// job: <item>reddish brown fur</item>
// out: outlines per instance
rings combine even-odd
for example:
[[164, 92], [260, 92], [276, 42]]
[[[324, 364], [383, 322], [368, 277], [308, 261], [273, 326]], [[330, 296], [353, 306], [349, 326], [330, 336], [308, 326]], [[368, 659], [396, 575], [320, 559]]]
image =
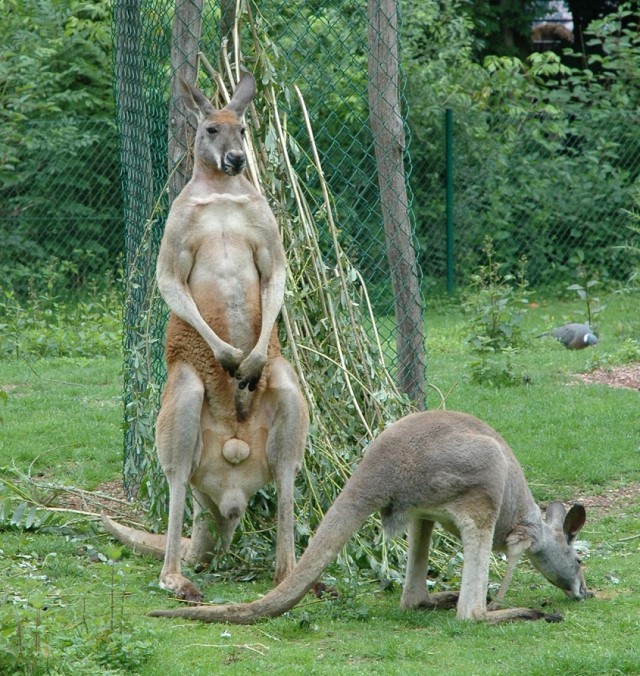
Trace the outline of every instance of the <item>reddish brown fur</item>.
[[[214, 392], [219, 418], [225, 410], [230, 420], [236, 421], [235, 400], [237, 385], [223, 369], [204, 340], [196, 330], [177, 316], [171, 314], [168, 323], [165, 351], [166, 362], [169, 369], [175, 364], [181, 362], [189, 363], [196, 369], [205, 385], [207, 396]], [[281, 349], [275, 326], [268, 347], [268, 359], [253, 396], [252, 407], [259, 406], [258, 401], [265, 388], [270, 372], [270, 365], [276, 357], [281, 356]], [[217, 332], [224, 340], [228, 340], [228, 332], [218, 329]], [[209, 325], [216, 327], [213, 322], [208, 321]]]

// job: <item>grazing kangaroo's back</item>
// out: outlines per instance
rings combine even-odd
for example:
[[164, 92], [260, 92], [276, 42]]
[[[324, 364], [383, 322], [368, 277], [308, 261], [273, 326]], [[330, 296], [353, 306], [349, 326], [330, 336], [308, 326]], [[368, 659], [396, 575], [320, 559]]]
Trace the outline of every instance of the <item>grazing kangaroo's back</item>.
[[[573, 547], [573, 540], [585, 521], [585, 509], [577, 504], [565, 515], [562, 503], [552, 503], [547, 510], [547, 520], [543, 521], [518, 462], [506, 442], [488, 425], [466, 413], [432, 411], [408, 415], [385, 430], [371, 443], [361, 462], [324, 518], [304, 554], [290, 575], [276, 588], [254, 603], [225, 606], [204, 606], [153, 612], [153, 616], [178, 616], [210, 622], [251, 623], [262, 617], [282, 614], [300, 600], [370, 514], [380, 510], [384, 529], [393, 535], [408, 526], [409, 542], [406, 577], [401, 603], [403, 608], [442, 608], [457, 604], [457, 618], [497, 622], [516, 619], [540, 619], [544, 614], [527, 608], [497, 609], [505, 594], [518, 559], [524, 552], [542, 574], [570, 597], [579, 600], [587, 596], [581, 564]], [[431, 532], [436, 521], [462, 539], [464, 558], [461, 591], [429, 595], [426, 583]], [[493, 605], [488, 610], [486, 599], [491, 549], [508, 552], [507, 571]]]

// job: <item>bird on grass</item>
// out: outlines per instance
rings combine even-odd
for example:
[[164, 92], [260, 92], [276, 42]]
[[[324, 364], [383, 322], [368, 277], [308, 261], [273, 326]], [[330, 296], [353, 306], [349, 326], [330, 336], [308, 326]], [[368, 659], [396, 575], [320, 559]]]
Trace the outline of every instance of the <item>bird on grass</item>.
[[537, 337], [552, 335], [558, 339], [567, 349], [578, 350], [591, 346], [596, 345], [598, 341], [588, 325], [577, 323], [570, 323], [554, 329], [550, 332], [544, 333]]

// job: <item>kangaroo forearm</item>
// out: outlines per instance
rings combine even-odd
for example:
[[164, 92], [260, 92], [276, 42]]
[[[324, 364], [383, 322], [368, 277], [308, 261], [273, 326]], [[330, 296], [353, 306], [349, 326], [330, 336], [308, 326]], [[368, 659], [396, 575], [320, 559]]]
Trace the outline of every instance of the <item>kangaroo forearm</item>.
[[201, 315], [195, 302], [190, 294], [176, 286], [166, 286], [160, 290], [163, 298], [172, 312], [181, 319], [190, 325], [199, 333], [215, 354], [229, 345], [221, 339], [207, 323]]
[[275, 283], [269, 287], [261, 291], [262, 321], [260, 334], [255, 347], [265, 354], [273, 329], [283, 305], [284, 297], [284, 280], [277, 279]]

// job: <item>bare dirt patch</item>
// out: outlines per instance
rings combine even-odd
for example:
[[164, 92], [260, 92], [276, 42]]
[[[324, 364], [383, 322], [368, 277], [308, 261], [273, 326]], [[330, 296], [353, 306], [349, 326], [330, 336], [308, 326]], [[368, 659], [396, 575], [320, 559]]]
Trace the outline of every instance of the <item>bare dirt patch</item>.
[[[589, 384], [603, 384], [611, 387], [632, 389], [640, 391], [640, 362], [633, 363], [612, 367], [603, 367], [586, 374], [581, 374], [577, 377], [583, 382]], [[582, 502], [587, 508], [593, 510], [600, 516], [632, 504], [640, 495], [640, 484], [631, 484], [631, 485], [607, 489], [598, 495], [579, 497], [576, 501]]]
[[122, 480], [102, 483], [95, 491], [88, 491], [77, 489], [61, 489], [51, 501], [51, 505], [63, 509], [89, 515], [94, 514], [98, 516], [103, 512], [114, 518], [130, 520], [140, 520], [140, 512], [136, 503], [129, 500]]
[[638, 390], [640, 391], [640, 361], [619, 366], [599, 368], [592, 372], [578, 376], [582, 382], [590, 384], [604, 384], [612, 387], [627, 388]]
[[578, 495], [574, 501], [582, 503], [591, 515], [600, 517], [605, 516], [610, 513], [618, 513], [631, 505], [640, 498], [640, 483], [606, 489], [601, 493], [597, 495]]

